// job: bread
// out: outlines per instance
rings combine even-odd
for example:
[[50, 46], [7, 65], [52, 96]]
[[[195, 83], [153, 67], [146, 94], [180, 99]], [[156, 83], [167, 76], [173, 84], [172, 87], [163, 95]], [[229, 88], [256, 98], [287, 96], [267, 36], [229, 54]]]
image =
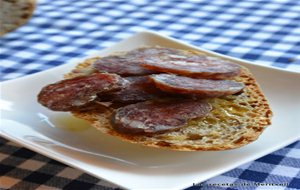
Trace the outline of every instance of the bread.
[[[235, 95], [230, 95], [223, 98], [212, 98], [208, 100], [214, 109], [205, 117], [189, 121], [188, 125], [178, 131], [169, 132], [150, 136], [140, 135], [132, 135], [117, 133], [112, 127], [110, 123], [110, 116], [114, 110], [111, 108], [94, 109], [86, 111], [73, 111], [72, 113], [75, 117], [83, 119], [87, 121], [94, 127], [106, 134], [118, 137], [126, 141], [152, 147], [165, 148], [182, 151], [196, 151], [219, 150], [225, 150], [237, 148], [245, 145], [257, 139], [267, 126], [271, 124], [272, 112], [267, 101], [254, 77], [247, 68], [242, 67], [242, 71], [240, 76], [233, 79], [239, 82], [243, 82], [246, 86], [241, 94]], [[74, 77], [79, 75], [83, 75], [94, 71], [89, 67], [95, 58], [91, 58], [80, 64], [70, 73], [66, 74], [66, 78]], [[189, 54], [202, 54], [204, 53], [193, 51], [185, 51]]]
[[0, 0], [1, 7], [0, 16], [0, 26], [1, 30], [0, 31], [0, 35], [2, 35], [15, 29], [27, 22], [27, 21], [31, 16], [34, 10], [35, 6], [35, 0]]

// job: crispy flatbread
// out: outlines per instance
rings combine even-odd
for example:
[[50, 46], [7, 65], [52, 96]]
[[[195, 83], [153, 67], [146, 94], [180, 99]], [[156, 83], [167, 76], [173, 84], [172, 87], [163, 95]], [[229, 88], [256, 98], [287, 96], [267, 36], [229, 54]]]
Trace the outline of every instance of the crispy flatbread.
[[[126, 141], [152, 147], [165, 148], [182, 151], [195, 151], [218, 150], [223, 150], [234, 149], [245, 145], [257, 139], [267, 126], [271, 124], [272, 111], [266, 99], [254, 77], [247, 68], [242, 67], [242, 71], [240, 76], [234, 78], [235, 81], [244, 83], [245, 87], [242, 93], [231, 95], [221, 98], [211, 98], [207, 99], [214, 109], [205, 117], [191, 120], [187, 125], [178, 131], [168, 132], [161, 134], [157, 134], [149, 136], [143, 135], [136, 135], [122, 134], [115, 131], [111, 125], [111, 115], [114, 110], [112, 109], [91, 110], [79, 112], [72, 112], [73, 116], [86, 120], [94, 127], [106, 134], [118, 137]], [[74, 71], [65, 75], [66, 78], [82, 75], [91, 71], [90, 67], [94, 60], [100, 58], [91, 58], [78, 65]], [[197, 54], [204, 54], [200, 52], [186, 51], [186, 53]]]

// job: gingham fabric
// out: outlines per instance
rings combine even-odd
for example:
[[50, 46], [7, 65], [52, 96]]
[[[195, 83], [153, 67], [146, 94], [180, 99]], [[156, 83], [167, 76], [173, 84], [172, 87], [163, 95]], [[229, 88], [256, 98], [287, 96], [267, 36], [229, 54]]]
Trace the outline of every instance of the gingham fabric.
[[[149, 29], [177, 38], [198, 46], [224, 54], [252, 61], [262, 65], [277, 67], [292, 71], [300, 72], [300, 1], [294, 0], [258, 0], [254, 1], [204, 0], [169, 1], [151, 0], [132, 1], [86, 0], [77, 1], [67, 0], [40, 0], [38, 4], [33, 17], [27, 24], [4, 36], [0, 37], [1, 47], [0, 58], [1, 80], [8, 80], [44, 70], [63, 64], [71, 58], [83, 57], [110, 45], [139, 31]], [[0, 188], [5, 189], [85, 189], [115, 189], [119, 187], [90, 176], [82, 172], [35, 153], [6, 140], [0, 138]], [[299, 141], [282, 149], [199, 184], [195, 184], [189, 189], [300, 189], [300, 142]], [[272, 183], [274, 186], [265, 186]]]

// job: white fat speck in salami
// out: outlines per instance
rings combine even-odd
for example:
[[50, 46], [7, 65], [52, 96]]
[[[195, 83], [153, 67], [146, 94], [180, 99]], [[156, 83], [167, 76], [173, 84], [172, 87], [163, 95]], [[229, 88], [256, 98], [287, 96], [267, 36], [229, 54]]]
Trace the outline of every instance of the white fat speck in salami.
[[208, 114], [212, 108], [210, 104], [204, 101], [195, 100], [187, 99], [173, 99], [173, 100], [145, 102], [138, 103], [129, 105], [118, 109], [111, 119], [113, 128], [122, 133], [131, 134], [149, 134], [164, 133], [164, 132], [177, 130], [181, 128], [191, 119], [202, 117]]
[[229, 80], [218, 80], [202, 79], [198, 79], [181, 76], [170, 74], [157, 74], [155, 75], [151, 75], [150, 77], [153, 81], [157, 87], [163, 91], [175, 93], [180, 94], [188, 94], [195, 95], [206, 98], [213, 97], [219, 97], [234, 94], [240, 92], [244, 88], [244, 84]]
[[113, 74], [95, 73], [88, 76], [82, 76], [64, 80], [60, 81], [56, 83], [45, 86], [41, 91], [38, 96], [38, 102], [50, 109], [56, 111], [69, 111], [76, 110], [85, 105], [93, 101], [97, 96], [97, 94], [101, 93], [120, 89], [127, 85], [128, 81], [124, 80], [119, 75]]

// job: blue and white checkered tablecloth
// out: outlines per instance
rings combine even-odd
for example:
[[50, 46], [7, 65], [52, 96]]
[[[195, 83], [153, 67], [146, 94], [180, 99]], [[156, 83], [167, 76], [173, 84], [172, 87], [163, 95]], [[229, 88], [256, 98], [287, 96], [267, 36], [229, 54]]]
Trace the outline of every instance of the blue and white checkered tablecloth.
[[[252, 61], [262, 65], [277, 67], [287, 70], [300, 72], [300, 1], [294, 0], [243, 0], [239, 1], [221, 0], [171, 0], [167, 1], [153, 0], [128, 1], [124, 0], [113, 1], [107, 0], [83, 0], [79, 1], [65, 0], [40, 0], [32, 18], [27, 24], [4, 36], [0, 37], [1, 49], [0, 56], [1, 80], [8, 80], [48, 69], [63, 64], [71, 58], [83, 57], [110, 45], [138, 31], [150, 29], [220, 53]], [[0, 138], [0, 189], [86, 189], [114, 189], [116, 186], [90, 176], [82, 172], [30, 151], [4, 139]], [[211, 179], [201, 185], [188, 188], [190, 189], [300, 189], [300, 140], [284, 148]], [[212, 186], [212, 184], [234, 184], [253, 183], [255, 182], [264, 184], [277, 183], [286, 183], [288, 186], [258, 186], [228, 187]]]

